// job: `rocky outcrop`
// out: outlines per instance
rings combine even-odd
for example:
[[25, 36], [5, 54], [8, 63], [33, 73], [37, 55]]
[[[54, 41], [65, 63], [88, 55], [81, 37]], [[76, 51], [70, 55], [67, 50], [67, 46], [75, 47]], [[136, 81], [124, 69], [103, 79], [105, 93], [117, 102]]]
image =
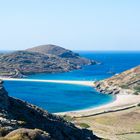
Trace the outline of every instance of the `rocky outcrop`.
[[[30, 136], [30, 140], [34, 140], [36, 138], [41, 138], [37, 140], [50, 140], [48, 139], [55, 140], [95, 140], [100, 139], [95, 136], [94, 136], [92, 132], [86, 129], [82, 129], [78, 128], [73, 124], [69, 122], [68, 122], [61, 117], [48, 113], [48, 112], [41, 109], [36, 106], [29, 104], [28, 103], [15, 98], [9, 97], [6, 91], [3, 87], [1, 81], [0, 86], [0, 133], [0, 137], [3, 139], [8, 140], [9, 136], [10, 138], [14, 138], [9, 140], [15, 140], [14, 135], [19, 137], [23, 136], [23, 138], [19, 140], [21, 140], [27, 137], [27, 140]], [[31, 139], [32, 136], [34, 139]], [[25, 129], [20, 129], [23, 128]]]
[[36, 52], [44, 54], [48, 55], [46, 54], [54, 55], [66, 58], [70, 58], [77, 57], [75, 58], [79, 57], [79, 54], [73, 52], [69, 50], [62, 48], [62, 47], [50, 44], [46, 45], [37, 46], [32, 48], [27, 49], [26, 51], [32, 52]]
[[104, 80], [98, 81], [95, 82], [94, 85], [96, 89], [100, 92], [108, 94], [136, 94], [134, 95], [140, 94], [140, 66], [138, 66], [136, 67], [131, 69], [121, 73], [122, 74], [118, 74], [110, 78]]
[[37, 129], [29, 129], [21, 128], [16, 130], [15, 130], [6, 135], [5, 137], [1, 138], [0, 139], [1, 140], [52, 140], [50, 135], [47, 133], [41, 130]]
[[76, 69], [80, 69], [82, 66], [87, 65], [95, 64], [96, 63], [94, 60], [90, 60], [79, 56], [80, 55], [71, 51], [58, 46], [52, 45], [43, 45], [45, 46], [40, 46], [25, 50], [26, 51], [18, 51], [6, 54], [4, 54], [0, 55], [0, 76], [13, 77], [17, 77], [19, 78], [25, 76], [29, 74], [40, 73], [48, 73], [65, 72], [70, 71]]
[[0, 108], [1, 110], [8, 109], [9, 102], [8, 99], [8, 94], [4, 88], [2, 84], [4, 83], [1, 81], [0, 82]]

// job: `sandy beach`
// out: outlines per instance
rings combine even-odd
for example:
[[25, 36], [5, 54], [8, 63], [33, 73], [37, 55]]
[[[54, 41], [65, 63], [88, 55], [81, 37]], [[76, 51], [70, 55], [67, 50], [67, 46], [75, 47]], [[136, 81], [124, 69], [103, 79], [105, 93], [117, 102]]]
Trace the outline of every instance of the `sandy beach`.
[[93, 81], [81, 81], [67, 80], [47, 80], [33, 79], [27, 79], [13, 78], [8, 78], [0, 77], [1, 80], [12, 81], [19, 81], [23, 82], [21, 81], [25, 82], [23, 81], [28, 82], [40, 82], [53, 83], [68, 84], [82, 85], [85, 86], [93, 86]]
[[109, 112], [112, 112], [125, 109], [130, 108], [137, 105], [139, 102], [140, 104], [140, 95], [125, 95], [119, 94], [121, 95], [116, 95], [116, 99], [112, 102], [104, 105], [101, 105], [101, 106], [88, 109], [81, 110], [77, 111], [68, 112], [58, 113], [56, 114], [63, 115], [68, 115], [74, 117], [83, 117], [90, 116], [94, 115], [101, 114]]

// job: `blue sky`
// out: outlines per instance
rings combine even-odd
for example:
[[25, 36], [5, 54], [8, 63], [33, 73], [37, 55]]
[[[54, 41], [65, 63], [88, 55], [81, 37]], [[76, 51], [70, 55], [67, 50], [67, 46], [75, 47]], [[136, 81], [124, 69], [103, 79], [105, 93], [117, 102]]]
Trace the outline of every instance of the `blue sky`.
[[39, 45], [44, 44], [54, 44], [59, 45], [66, 48], [76, 50], [140, 50], [140, 0], [19, 0], [0, 0], [0, 50], [16, 50], [28, 48]]

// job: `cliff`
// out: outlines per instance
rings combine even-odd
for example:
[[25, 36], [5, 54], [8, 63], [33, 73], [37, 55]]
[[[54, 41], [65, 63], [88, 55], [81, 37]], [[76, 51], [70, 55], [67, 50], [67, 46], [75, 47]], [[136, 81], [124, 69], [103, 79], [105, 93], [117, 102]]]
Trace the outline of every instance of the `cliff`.
[[55, 45], [42, 45], [44, 46], [40, 46], [29, 49], [22, 51], [16, 51], [11, 53], [5, 54], [1, 54], [0, 57], [0, 76], [13, 77], [22, 77], [25, 75], [37, 73], [50, 73], [65, 72], [70, 71], [75, 69], [79, 69], [83, 67], [85, 65], [89, 65], [97, 63], [93, 60], [90, 60], [82, 57], [78, 54], [71, 51]]
[[138, 66], [136, 67], [131, 69], [123, 72], [110, 78], [104, 80], [98, 81], [94, 83], [95, 88], [100, 92], [108, 94], [133, 94], [137, 95], [140, 94], [140, 66]]
[[86, 129], [82, 129], [78, 128], [73, 124], [69, 122], [58, 116], [49, 113], [33, 105], [29, 104], [26, 102], [8, 96], [8, 94], [2, 85], [2, 82], [0, 82], [0, 140], [51, 140], [95, 140], [99, 139], [95, 136], [94, 136], [92, 132]]

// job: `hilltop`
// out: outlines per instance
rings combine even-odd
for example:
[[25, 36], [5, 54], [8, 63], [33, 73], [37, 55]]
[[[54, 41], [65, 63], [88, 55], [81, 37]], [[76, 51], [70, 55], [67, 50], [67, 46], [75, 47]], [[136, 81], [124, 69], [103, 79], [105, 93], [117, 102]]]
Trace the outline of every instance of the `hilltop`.
[[36, 47], [21, 51], [16, 51], [11, 53], [3, 54], [0, 55], [0, 76], [13, 77], [23, 77], [24, 75], [26, 76], [30, 74], [41, 73], [50, 73], [67, 72], [73, 70], [82, 68], [85, 65], [91, 65], [97, 63], [93, 60], [90, 60], [86, 58], [79, 56], [80, 55], [71, 51], [55, 45], [44, 45]]
[[55, 55], [60, 57], [69, 58], [78, 58], [79, 56], [79, 54], [75, 53], [70, 50], [66, 49], [56, 45], [49, 44], [47, 45], [42, 45], [27, 49], [26, 50], [26, 51], [33, 52], [38, 52], [44, 54], [48, 54]]
[[65, 120], [61, 117], [51, 114], [46, 111], [43, 110], [36, 106], [30, 104], [26, 102], [8, 96], [8, 94], [4, 88], [2, 84], [2, 81], [0, 81], [0, 136], [0, 140], [13, 140], [17, 139], [23, 140], [21, 139], [34, 140], [36, 139], [41, 140], [97, 140], [98, 138], [92, 134], [92, 132], [86, 129], [77, 128], [75, 125]]
[[137, 95], [140, 94], [140, 66], [138, 66], [136, 67], [131, 69], [123, 72], [110, 78], [104, 80], [98, 81], [94, 83], [95, 88], [100, 92], [108, 94], [133, 94]]

